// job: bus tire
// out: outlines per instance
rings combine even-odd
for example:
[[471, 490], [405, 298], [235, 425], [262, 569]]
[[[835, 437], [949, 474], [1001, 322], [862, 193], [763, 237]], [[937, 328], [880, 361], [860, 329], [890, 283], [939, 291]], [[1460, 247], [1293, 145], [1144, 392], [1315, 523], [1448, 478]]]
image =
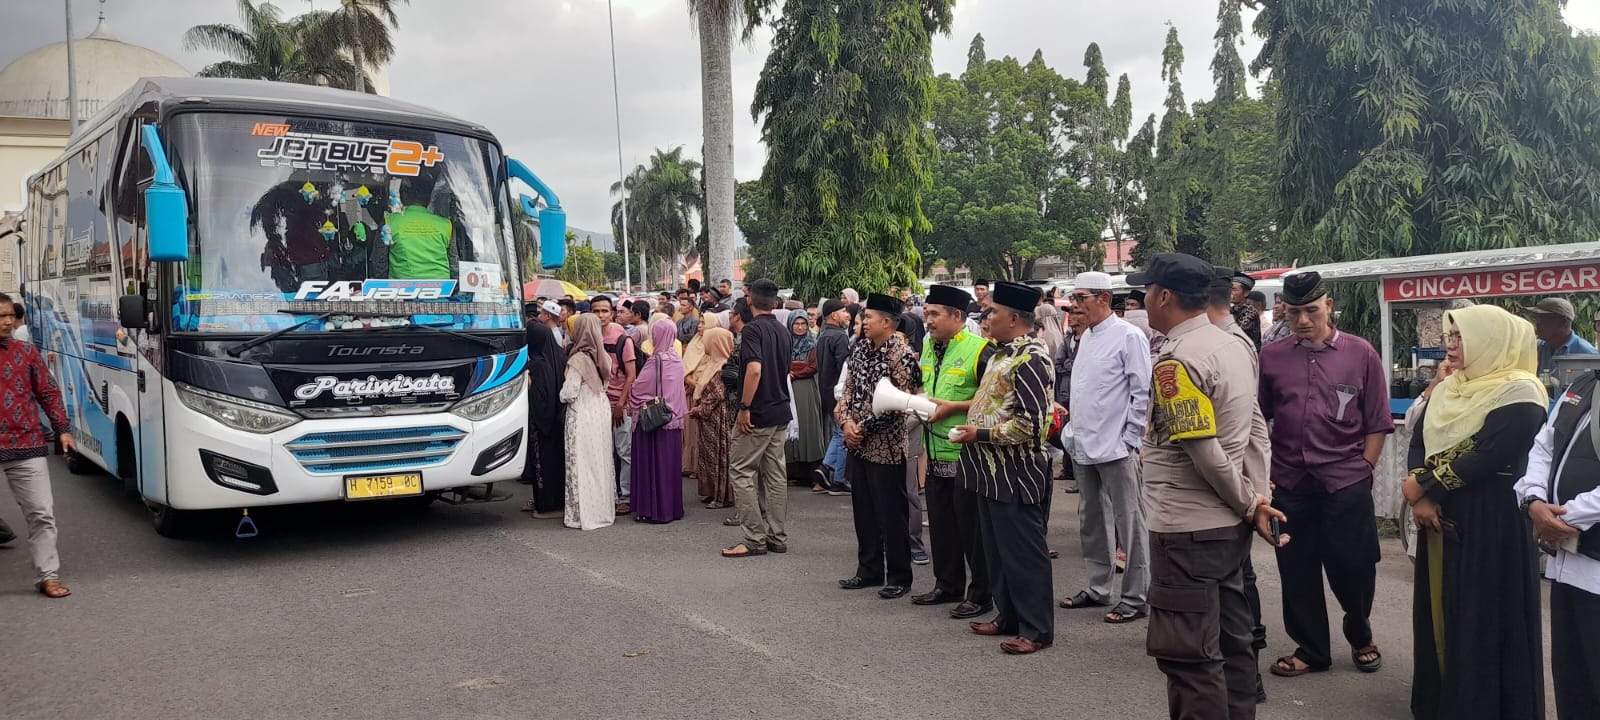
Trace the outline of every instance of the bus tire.
[[117, 446], [118, 470], [117, 474], [121, 481], [125, 496], [136, 497], [140, 495], [138, 484], [137, 457], [130, 428], [126, 422], [119, 419], [117, 427]]
[[158, 535], [168, 538], [182, 538], [187, 536], [191, 528], [190, 513], [159, 504], [151, 503], [149, 507], [153, 526]]
[[75, 452], [71, 452], [66, 454], [65, 463], [70, 473], [77, 475], [88, 475], [95, 474], [100, 469], [92, 462]]

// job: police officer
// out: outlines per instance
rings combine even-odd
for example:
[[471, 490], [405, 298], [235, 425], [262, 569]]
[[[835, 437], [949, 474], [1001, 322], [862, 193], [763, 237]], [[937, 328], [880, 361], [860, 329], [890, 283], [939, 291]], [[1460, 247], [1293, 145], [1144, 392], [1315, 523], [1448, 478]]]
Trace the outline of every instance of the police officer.
[[[1146, 286], [1146, 306], [1152, 328], [1167, 337], [1154, 365], [1151, 422], [1143, 445], [1144, 508], [1151, 539], [1151, 617], [1146, 648], [1168, 680], [1169, 713], [1172, 718], [1254, 718], [1256, 697], [1256, 651], [1251, 647], [1252, 614], [1245, 595], [1242, 566], [1250, 551], [1250, 525], [1276, 546], [1288, 541], [1287, 536], [1273, 537], [1270, 520], [1286, 518], [1271, 507], [1265, 477], [1248, 477], [1245, 472], [1257, 402], [1257, 382], [1251, 350], [1212, 323], [1207, 315], [1208, 293], [1217, 274], [1211, 265], [1190, 255], [1167, 253], [1154, 256], [1146, 271], [1128, 276], [1129, 284]], [[1207, 616], [1220, 618], [1215, 626], [1198, 620]]]

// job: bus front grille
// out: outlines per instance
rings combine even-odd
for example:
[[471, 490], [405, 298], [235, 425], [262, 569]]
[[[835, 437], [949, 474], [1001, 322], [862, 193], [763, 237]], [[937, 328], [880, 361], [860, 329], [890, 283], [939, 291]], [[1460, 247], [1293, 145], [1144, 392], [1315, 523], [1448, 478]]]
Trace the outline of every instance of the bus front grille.
[[464, 431], [448, 426], [431, 426], [427, 427], [352, 431], [318, 432], [305, 435], [287, 443], [286, 447], [307, 472], [319, 475], [418, 469], [438, 465], [447, 461], [466, 435]]

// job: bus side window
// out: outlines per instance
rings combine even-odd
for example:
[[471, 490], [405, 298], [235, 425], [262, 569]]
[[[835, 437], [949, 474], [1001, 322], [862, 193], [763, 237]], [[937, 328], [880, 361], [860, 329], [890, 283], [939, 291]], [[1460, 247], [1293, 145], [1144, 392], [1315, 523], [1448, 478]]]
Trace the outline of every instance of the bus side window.
[[115, 215], [115, 241], [123, 272], [124, 294], [138, 294], [145, 277], [144, 269], [147, 264], [147, 246], [145, 242], [144, 211], [142, 192], [153, 180], [153, 167], [139, 143], [140, 122], [129, 122], [122, 141], [121, 157], [111, 179], [112, 189], [111, 196]]

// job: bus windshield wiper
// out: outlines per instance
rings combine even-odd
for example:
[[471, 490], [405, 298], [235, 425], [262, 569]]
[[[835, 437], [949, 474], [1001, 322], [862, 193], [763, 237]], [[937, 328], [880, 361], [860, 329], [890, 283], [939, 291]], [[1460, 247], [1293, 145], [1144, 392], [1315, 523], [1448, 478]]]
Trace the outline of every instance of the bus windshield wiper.
[[449, 323], [441, 324], [421, 324], [408, 319], [408, 324], [383, 326], [374, 328], [362, 328], [368, 331], [389, 331], [407, 329], [422, 329], [446, 334], [475, 343], [489, 349], [498, 349], [498, 344], [490, 340], [467, 333], [448, 328]]
[[[325, 312], [300, 322], [240, 343], [224, 349], [230, 356], [237, 357], [242, 353], [259, 345], [276, 339], [286, 334], [317, 322], [325, 321], [336, 313], [332, 312]], [[277, 312], [288, 314], [303, 314], [299, 311], [288, 309], [281, 309]]]

